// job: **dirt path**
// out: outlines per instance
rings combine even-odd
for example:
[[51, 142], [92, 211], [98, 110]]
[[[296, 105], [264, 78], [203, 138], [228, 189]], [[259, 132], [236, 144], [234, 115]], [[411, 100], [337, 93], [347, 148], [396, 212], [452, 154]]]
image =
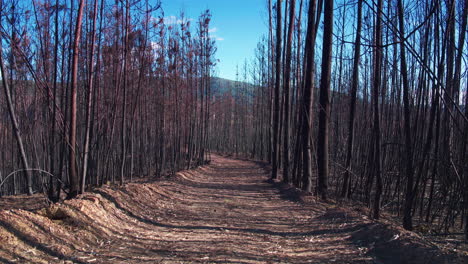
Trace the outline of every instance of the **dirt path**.
[[19, 210], [1, 211], [0, 216], [0, 262], [11, 263], [35, 262], [40, 263], [211, 263], [379, 263], [366, 254], [367, 248], [361, 247], [349, 237], [355, 232], [367, 228], [369, 224], [340, 210], [326, 209], [324, 205], [312, 203], [302, 204], [286, 198], [280, 190], [266, 183], [267, 175], [260, 165], [253, 162], [236, 160], [215, 156], [211, 165], [192, 171], [186, 171], [179, 174], [176, 180], [147, 183], [129, 184], [124, 188], [105, 188], [84, 195], [80, 198], [37, 213]]

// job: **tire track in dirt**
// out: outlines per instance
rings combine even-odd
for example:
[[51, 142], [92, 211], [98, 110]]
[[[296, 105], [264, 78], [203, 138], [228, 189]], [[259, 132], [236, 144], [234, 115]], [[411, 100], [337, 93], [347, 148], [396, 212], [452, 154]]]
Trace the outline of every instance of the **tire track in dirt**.
[[365, 250], [349, 239], [352, 233], [369, 225], [352, 215], [339, 210], [328, 209], [321, 203], [300, 203], [285, 198], [281, 191], [265, 181], [269, 178], [262, 166], [254, 162], [230, 159], [214, 155], [211, 164], [194, 170], [180, 172], [175, 179], [144, 183], [131, 183], [122, 188], [112, 187], [101, 188], [92, 193], [85, 194], [76, 199], [36, 212], [17, 210], [0, 211], [0, 262], [9, 263], [245, 263], [375, 263], [370, 257], [365, 255]]

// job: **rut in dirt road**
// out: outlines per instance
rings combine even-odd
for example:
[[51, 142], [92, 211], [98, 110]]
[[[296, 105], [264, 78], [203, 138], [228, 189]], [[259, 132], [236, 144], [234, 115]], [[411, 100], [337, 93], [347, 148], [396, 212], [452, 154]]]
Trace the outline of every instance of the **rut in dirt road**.
[[374, 263], [361, 250], [347, 239], [352, 232], [362, 228], [362, 224], [347, 215], [336, 215], [319, 204], [302, 204], [286, 198], [279, 189], [274, 188], [267, 182], [268, 176], [261, 164], [215, 156], [210, 165], [195, 170], [180, 172], [176, 179], [149, 183], [129, 184], [122, 189], [107, 187], [85, 195], [78, 199], [35, 213], [19, 210], [5, 211], [0, 214], [0, 234], [8, 236], [0, 247], [0, 262], [16, 262], [57, 263], [61, 262], [88, 263], [268, 263]]

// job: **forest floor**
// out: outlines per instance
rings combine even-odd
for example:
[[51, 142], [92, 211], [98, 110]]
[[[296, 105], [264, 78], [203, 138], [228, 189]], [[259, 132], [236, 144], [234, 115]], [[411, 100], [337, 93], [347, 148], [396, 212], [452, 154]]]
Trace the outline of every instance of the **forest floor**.
[[[39, 210], [33, 203], [23, 202], [23, 209], [6, 209], [0, 211], [0, 262], [5, 263], [416, 263], [468, 263], [463, 257], [440, 249], [416, 234], [383, 222], [371, 221], [356, 210], [318, 201], [280, 183], [268, 183], [268, 174], [264, 164], [251, 161], [236, 160], [214, 155], [211, 164], [193, 170], [180, 172], [174, 178], [155, 181], [128, 184], [123, 187], [111, 186], [100, 188], [63, 203]], [[0, 198], [0, 205], [4, 208], [14, 208], [15, 202], [28, 197]]]

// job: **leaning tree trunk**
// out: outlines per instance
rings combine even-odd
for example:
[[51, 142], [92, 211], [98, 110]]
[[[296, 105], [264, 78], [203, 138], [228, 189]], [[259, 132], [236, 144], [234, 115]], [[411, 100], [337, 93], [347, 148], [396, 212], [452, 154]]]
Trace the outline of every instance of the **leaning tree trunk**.
[[[3, 88], [5, 93], [9, 115], [11, 120], [15, 136], [20, 153], [21, 157], [21, 160], [26, 177], [27, 185], [27, 191], [29, 195], [33, 195], [32, 178], [32, 173], [29, 166], [25, 150], [20, 131], [18, 122], [16, 118], [15, 110], [13, 104], [10, 91], [10, 88], [8, 84], [7, 79], [3, 58], [2, 54], [0, 54], [0, 68]], [[1, 44], [2, 40], [0, 37], [0, 53], [3, 49]]]

